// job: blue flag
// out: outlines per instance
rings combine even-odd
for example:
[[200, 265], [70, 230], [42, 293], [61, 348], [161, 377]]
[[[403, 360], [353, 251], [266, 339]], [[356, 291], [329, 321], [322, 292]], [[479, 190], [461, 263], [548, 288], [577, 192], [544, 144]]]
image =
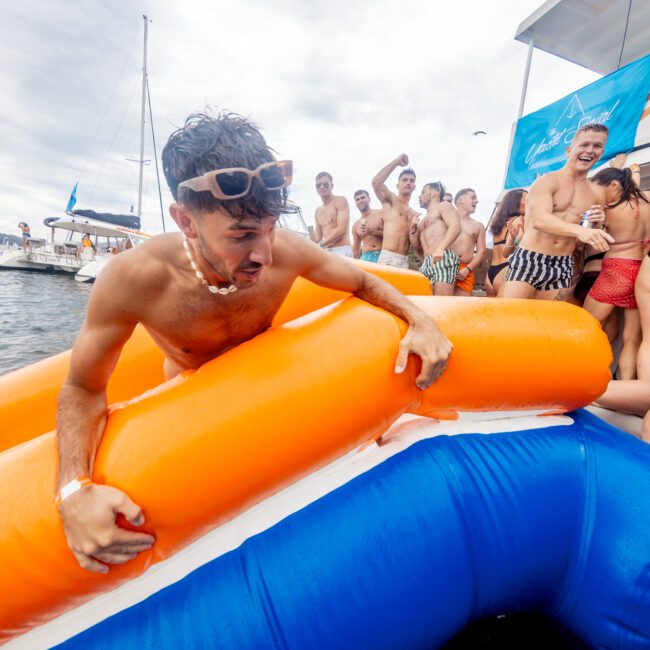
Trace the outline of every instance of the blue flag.
[[77, 201], [76, 194], [78, 185], [78, 181], [74, 186], [69, 199], [68, 204], [66, 208], [66, 212], [67, 212], [71, 211], [74, 207]]
[[650, 54], [537, 111], [520, 118], [517, 123], [505, 185], [505, 189], [529, 186], [539, 177], [548, 172], [559, 169], [566, 163], [566, 150], [577, 130], [583, 125], [596, 122], [604, 124], [609, 128], [609, 136], [602, 162], [634, 147], [636, 131], [650, 90]]

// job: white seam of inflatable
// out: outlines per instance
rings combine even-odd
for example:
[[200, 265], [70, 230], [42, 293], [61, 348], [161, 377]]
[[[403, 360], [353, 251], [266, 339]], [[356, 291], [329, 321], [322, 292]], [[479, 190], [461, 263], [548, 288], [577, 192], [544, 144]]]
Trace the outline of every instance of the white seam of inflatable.
[[142, 601], [164, 588], [183, 579], [194, 570], [238, 547], [247, 539], [270, 528], [287, 517], [421, 440], [442, 435], [454, 435], [474, 433], [484, 434], [541, 429], [556, 426], [570, 426], [574, 421], [568, 416], [537, 416], [545, 411], [531, 411], [524, 415], [520, 412], [461, 413], [458, 420], [441, 422], [413, 415], [404, 415], [395, 422], [384, 435], [380, 445], [374, 444], [362, 450], [351, 452], [259, 503], [229, 522], [209, 532], [165, 561], [155, 564], [140, 576], [65, 613], [53, 620], [31, 630], [7, 643], [4, 647], [8, 650], [49, 648], [63, 642], [119, 612]]

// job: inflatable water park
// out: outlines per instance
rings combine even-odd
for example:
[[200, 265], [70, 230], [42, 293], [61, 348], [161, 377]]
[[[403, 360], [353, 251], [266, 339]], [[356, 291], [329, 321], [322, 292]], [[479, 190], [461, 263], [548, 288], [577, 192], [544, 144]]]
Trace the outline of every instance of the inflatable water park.
[[[432, 297], [429, 282], [418, 273], [359, 261], [359, 266], [389, 282], [433, 318], [455, 347], [446, 371], [424, 392], [414, 385], [420, 362], [412, 357], [402, 375], [393, 371], [405, 323], [385, 310], [298, 278], [269, 329], [201, 367], [165, 382], [162, 353], [141, 326], [125, 346], [108, 385], [109, 413], [92, 480], [125, 490], [147, 513], [143, 529], [157, 538], [152, 548], [103, 575], [81, 569], [68, 547], [53, 498], [56, 475], [56, 399], [71, 362], [68, 351], [0, 377], [0, 603], [0, 644], [9, 649], [216, 648], [225, 649], [440, 648], [475, 620], [521, 612], [537, 612], [563, 628], [586, 647], [650, 649], [650, 445], [585, 411], [610, 381], [611, 346], [595, 319], [578, 307], [561, 302]], [[553, 2], [519, 31], [542, 43], [545, 23], [562, 3]], [[513, 184], [522, 184], [516, 164], [533, 129], [524, 122], [509, 164]], [[638, 88], [635, 125], [650, 126]], [[631, 134], [635, 156], [647, 155], [647, 145], [635, 139]]]

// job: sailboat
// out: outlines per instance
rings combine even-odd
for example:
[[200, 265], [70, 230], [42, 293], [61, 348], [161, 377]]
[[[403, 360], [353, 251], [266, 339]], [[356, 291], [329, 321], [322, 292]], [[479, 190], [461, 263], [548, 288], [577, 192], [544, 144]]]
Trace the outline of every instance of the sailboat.
[[[144, 14], [144, 42], [142, 76], [142, 94], [140, 136], [138, 207], [136, 215], [126, 215], [75, 209], [78, 183], [74, 185], [65, 211], [66, 216], [59, 218], [48, 217], [43, 224], [52, 230], [48, 239], [30, 239], [25, 249], [11, 249], [0, 252], [0, 270], [22, 270], [74, 274], [76, 280], [83, 282], [92, 282], [115, 254], [137, 245], [151, 236], [141, 231], [142, 193], [144, 164], [144, 130], [148, 92], [147, 73], [147, 39], [149, 18]], [[63, 241], [57, 240], [56, 232], [66, 232]], [[165, 226], [163, 218], [163, 231]]]

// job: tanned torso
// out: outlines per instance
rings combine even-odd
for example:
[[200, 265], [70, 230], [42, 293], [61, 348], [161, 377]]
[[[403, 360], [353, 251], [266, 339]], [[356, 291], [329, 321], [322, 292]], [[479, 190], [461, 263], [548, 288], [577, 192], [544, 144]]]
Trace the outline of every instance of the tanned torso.
[[[169, 234], [157, 237], [111, 260], [111, 264], [121, 264], [119, 279], [129, 287], [129, 291], [117, 291], [124, 316], [134, 322], [141, 322], [167, 357], [166, 371], [169, 376], [186, 369], [195, 369], [224, 352], [253, 337], [268, 328], [299, 272], [291, 250], [291, 234], [278, 231], [273, 248], [273, 263], [267, 267], [253, 287], [226, 295], [212, 294], [205, 285], [201, 285], [190, 267], [182, 246], [180, 234]], [[255, 303], [255, 310], [251, 310], [250, 305]]]
[[[361, 253], [364, 253], [381, 250], [382, 246], [384, 229], [384, 215], [383, 210], [376, 210], [370, 209], [358, 220], [353, 224], [353, 232], [361, 241]], [[360, 230], [361, 224], [365, 218], [366, 224], [366, 234], [362, 235]]]
[[475, 249], [480, 232], [480, 224], [469, 216], [460, 217], [460, 224], [461, 228], [460, 233], [453, 243], [450, 248], [457, 254], [461, 263], [468, 264], [473, 258], [475, 253]]
[[[315, 214], [315, 219], [322, 232], [322, 239], [327, 240], [332, 232], [338, 227], [340, 217], [339, 212], [346, 208], [346, 202], [344, 197], [336, 196], [332, 196], [328, 203], [317, 208]], [[344, 232], [338, 237], [327, 243], [327, 247], [330, 248], [341, 246], [350, 245], [350, 240], [347, 227]]]
[[398, 196], [392, 195], [392, 203], [386, 203], [384, 209], [383, 249], [392, 252], [402, 255], [407, 255], [410, 243], [409, 236], [410, 225], [412, 220], [418, 213], [414, 210]]
[[605, 224], [607, 232], [614, 237], [615, 242], [605, 254], [606, 258], [623, 258], [640, 260], [643, 256], [644, 242], [650, 235], [650, 204], [643, 201], [639, 201], [637, 210], [637, 204], [632, 202], [625, 202], [617, 206], [606, 209], [606, 215]]
[[427, 210], [427, 214], [418, 225], [420, 240], [424, 256], [430, 256], [437, 249], [445, 236], [448, 230], [447, 224], [443, 220], [440, 209], [441, 203], [431, 204]]
[[[559, 171], [552, 172], [537, 180], [534, 184], [543, 183], [546, 191], [551, 193], [553, 202], [552, 212], [556, 216], [569, 223], [578, 224], [584, 212], [594, 204], [604, 205], [604, 189], [586, 179], [577, 180]], [[521, 248], [549, 255], [560, 256], [567, 256], [572, 254], [576, 244], [576, 238], [548, 234], [536, 229], [527, 203], [524, 235], [520, 243]]]

